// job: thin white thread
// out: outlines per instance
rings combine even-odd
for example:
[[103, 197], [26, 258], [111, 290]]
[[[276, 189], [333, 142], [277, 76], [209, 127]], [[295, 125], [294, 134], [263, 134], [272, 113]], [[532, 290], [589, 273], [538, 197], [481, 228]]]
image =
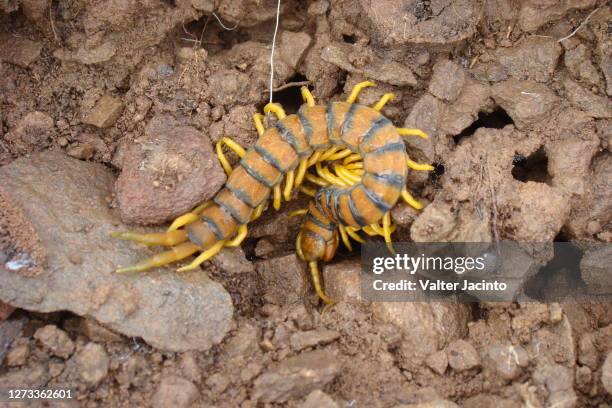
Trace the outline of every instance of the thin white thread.
[[269, 103], [272, 103], [273, 99], [273, 91], [274, 69], [274, 56], [276, 40], [277, 33], [279, 25], [280, 9], [281, 0], [277, 0], [277, 6], [276, 23], [273, 37], [271, 54], [270, 61], [270, 74], [269, 99]]
[[238, 26], [239, 23], [237, 22], [234, 27], [230, 28], [225, 26], [221, 20], [215, 12], [212, 12], [212, 14], [217, 20], [223, 29], [230, 31], [235, 30]]
[[576, 34], [588, 21], [591, 17], [593, 15], [601, 8], [596, 8], [591, 12], [579, 26], [568, 35], [557, 40], [558, 43], [562, 42], [565, 40], [570, 38]]

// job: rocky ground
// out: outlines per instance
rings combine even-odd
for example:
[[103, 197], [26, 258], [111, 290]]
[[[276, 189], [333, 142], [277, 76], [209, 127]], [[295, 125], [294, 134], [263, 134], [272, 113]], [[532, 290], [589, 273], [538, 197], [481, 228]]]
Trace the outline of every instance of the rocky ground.
[[[612, 399], [612, 304], [603, 302], [433, 303], [369, 303], [359, 298], [359, 256], [343, 253], [324, 269], [325, 289], [339, 303], [324, 313], [292, 248], [299, 222], [287, 215], [305, 203], [300, 197], [256, 221], [241, 249], [225, 250], [195, 273], [176, 274], [171, 267], [136, 276], [116, 276], [111, 271], [151, 254], [149, 249], [108, 238], [110, 232], [127, 228], [152, 231], [215, 194], [226, 180], [212, 147], [225, 134], [250, 147], [257, 138], [250, 116], [268, 101], [269, 62], [276, 1], [245, 0], [84, 0], [71, 2], [46, 0], [0, 0], [0, 362], [0, 387], [72, 387], [79, 397], [65, 406], [244, 407], [607, 407]], [[398, 241], [485, 241], [506, 240], [544, 243], [512, 271], [526, 289], [552, 257], [551, 242], [608, 243], [612, 240], [612, 154], [612, 51], [610, 6], [599, 0], [282, 1], [274, 69], [274, 99], [294, 113], [301, 104], [297, 85], [307, 81], [318, 101], [341, 100], [356, 83], [368, 79], [379, 84], [362, 92], [361, 102], [374, 103], [386, 91], [397, 95], [383, 112], [398, 125], [422, 128], [431, 138], [406, 141], [412, 158], [436, 165], [434, 175], [410, 174], [410, 188], [427, 206], [419, 213], [400, 203], [392, 212]], [[610, 249], [588, 250], [580, 262], [580, 276], [557, 276], [555, 283], [610, 294]]]

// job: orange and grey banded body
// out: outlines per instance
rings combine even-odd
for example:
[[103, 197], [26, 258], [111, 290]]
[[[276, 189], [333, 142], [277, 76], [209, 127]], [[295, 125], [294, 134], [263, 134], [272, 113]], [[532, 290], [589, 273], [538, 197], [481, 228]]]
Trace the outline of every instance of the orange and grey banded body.
[[[305, 215], [304, 221], [296, 241], [296, 250], [300, 258], [309, 263], [315, 288], [320, 298], [327, 303], [332, 303], [321, 288], [318, 262], [332, 260], [340, 240], [351, 250], [351, 239], [362, 242], [359, 230], [371, 235], [381, 235], [390, 246], [393, 227], [389, 213], [400, 197], [418, 210], [422, 206], [406, 191], [407, 170], [428, 171], [433, 169], [431, 165], [415, 163], [407, 155], [403, 136], [428, 137], [418, 129], [396, 128], [380, 111], [394, 94], [386, 94], [372, 107], [355, 103], [362, 88], [375, 85], [371, 82], [362, 82], [355, 86], [346, 101], [319, 105], [306, 87], [301, 90], [305, 102], [296, 114], [286, 115], [281, 105], [270, 103], [264, 109], [264, 113], [274, 113], [278, 119], [275, 125], [265, 129], [261, 114], [254, 114], [255, 126], [260, 136], [253, 147], [246, 150], [229, 138], [222, 138], [217, 144], [217, 154], [228, 176], [227, 182], [214, 198], [175, 220], [166, 233], [141, 234], [128, 232], [113, 234], [118, 237], [152, 245], [170, 246], [169, 250], [131, 266], [120, 268], [117, 272], [137, 272], [178, 261], [200, 252], [192, 262], [178, 271], [194, 269], [227, 246], [238, 246], [248, 234], [247, 225], [261, 215], [271, 196], [274, 208], [279, 209], [283, 198], [289, 202], [295, 189], [314, 197], [307, 209], [296, 211], [294, 215]], [[223, 144], [233, 150], [241, 158], [238, 166], [232, 169], [223, 152]], [[305, 182], [319, 188], [306, 187]]]

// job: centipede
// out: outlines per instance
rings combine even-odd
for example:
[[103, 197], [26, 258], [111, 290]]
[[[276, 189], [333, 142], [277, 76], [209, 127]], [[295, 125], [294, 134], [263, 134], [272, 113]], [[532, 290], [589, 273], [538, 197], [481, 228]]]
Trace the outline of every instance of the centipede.
[[[392, 222], [390, 211], [400, 199], [419, 211], [423, 206], [407, 190], [408, 171], [432, 171], [434, 166], [414, 162], [408, 155], [403, 137], [429, 137], [420, 129], [396, 127], [380, 110], [395, 96], [387, 92], [372, 107], [356, 102], [363, 88], [377, 86], [372, 81], [355, 84], [346, 100], [319, 104], [306, 86], [301, 88], [303, 103], [296, 114], [287, 115], [280, 104], [270, 102], [263, 109], [264, 114], [276, 115], [276, 122], [266, 128], [263, 114], [255, 113], [252, 118], [259, 137], [253, 146], [247, 150], [229, 137], [223, 137], [216, 143], [216, 154], [228, 177], [224, 186], [213, 198], [174, 220], [166, 232], [156, 233], [114, 232], [114, 237], [149, 245], [165, 246], [169, 249], [133, 265], [117, 268], [116, 273], [140, 272], [197, 256], [177, 271], [194, 270], [225, 248], [240, 246], [248, 234], [248, 225], [260, 217], [271, 201], [273, 209], [280, 210], [283, 200], [290, 201], [295, 190], [311, 197], [307, 207], [293, 212], [290, 217], [304, 217], [296, 241], [295, 250], [300, 260], [308, 264], [313, 286], [319, 298], [328, 306], [334, 303], [323, 290], [319, 264], [333, 260], [340, 242], [352, 251], [351, 241], [365, 243], [362, 233], [371, 236], [382, 236], [392, 252], [392, 234], [396, 227]], [[236, 153], [240, 159], [233, 169], [224, 152], [224, 146]]]

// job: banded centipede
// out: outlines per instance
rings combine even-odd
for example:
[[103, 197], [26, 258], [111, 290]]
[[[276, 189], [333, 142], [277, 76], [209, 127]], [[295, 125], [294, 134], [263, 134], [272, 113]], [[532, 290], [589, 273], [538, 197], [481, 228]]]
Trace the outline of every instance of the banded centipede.
[[[393, 228], [389, 212], [400, 198], [417, 209], [422, 207], [406, 190], [408, 168], [420, 171], [434, 170], [431, 165], [415, 163], [408, 157], [402, 136], [428, 137], [418, 129], [397, 128], [380, 111], [394, 95], [388, 92], [372, 107], [356, 103], [359, 93], [366, 87], [376, 85], [368, 81], [356, 85], [346, 100], [318, 106], [308, 88], [302, 86], [301, 93], [305, 102], [296, 114], [286, 115], [281, 105], [270, 103], [264, 107], [264, 112], [276, 114], [278, 122], [265, 130], [261, 114], [254, 114], [254, 121], [260, 139], [247, 151], [228, 137], [217, 142], [217, 156], [228, 176], [226, 183], [214, 198], [175, 220], [166, 233], [141, 234], [129, 232], [112, 234], [117, 237], [152, 245], [170, 246], [170, 250], [156, 255], [131, 266], [120, 268], [116, 272], [137, 272], [175, 262], [201, 252], [192, 262], [178, 270], [192, 270], [218, 253], [224, 246], [239, 246], [248, 233], [247, 225], [261, 215], [272, 194], [274, 208], [279, 209], [283, 198], [288, 202], [295, 187], [314, 197], [308, 207], [293, 214], [305, 217], [296, 240], [296, 251], [302, 260], [308, 262], [316, 292], [325, 303], [332, 303], [321, 288], [318, 261], [328, 262], [333, 258], [340, 240], [351, 250], [350, 238], [363, 243], [358, 231], [362, 230], [370, 235], [381, 235], [390, 246]], [[232, 169], [222, 150], [224, 144], [240, 156], [238, 167]], [[317, 190], [303, 186], [304, 180], [321, 188]], [[307, 171], [315, 167], [316, 174]]]

